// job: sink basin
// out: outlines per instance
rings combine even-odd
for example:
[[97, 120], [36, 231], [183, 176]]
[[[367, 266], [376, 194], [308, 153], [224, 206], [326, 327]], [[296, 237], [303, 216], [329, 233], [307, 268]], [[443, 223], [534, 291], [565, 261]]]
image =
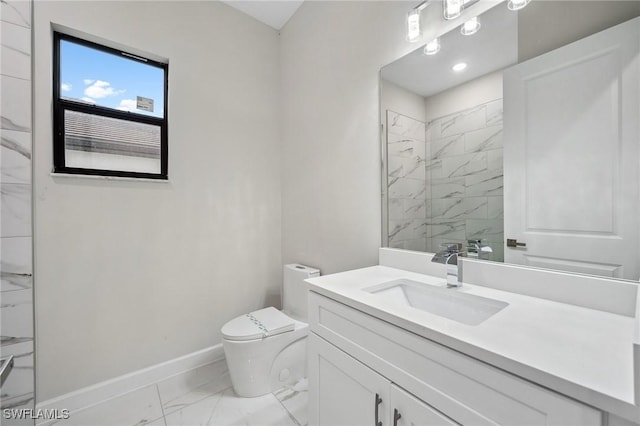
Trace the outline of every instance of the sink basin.
[[363, 291], [381, 296], [391, 304], [411, 307], [468, 325], [478, 325], [506, 307], [508, 303], [462, 292], [458, 289], [439, 287], [406, 279], [398, 279], [362, 289]]

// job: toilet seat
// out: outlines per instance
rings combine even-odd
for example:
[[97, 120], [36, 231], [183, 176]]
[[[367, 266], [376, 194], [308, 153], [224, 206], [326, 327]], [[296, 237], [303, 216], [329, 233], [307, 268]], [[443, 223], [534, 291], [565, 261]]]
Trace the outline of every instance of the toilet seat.
[[273, 307], [269, 307], [239, 316], [231, 320], [224, 325], [221, 330], [224, 339], [235, 341], [244, 341], [261, 339], [280, 334], [293, 331], [295, 328], [295, 321], [287, 315]]

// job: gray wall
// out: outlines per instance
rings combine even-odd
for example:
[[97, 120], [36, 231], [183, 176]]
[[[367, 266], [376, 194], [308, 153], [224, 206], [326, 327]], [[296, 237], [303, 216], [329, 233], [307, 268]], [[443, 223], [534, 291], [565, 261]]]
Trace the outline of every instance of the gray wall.
[[[34, 349], [32, 255], [32, 192], [31, 159], [32, 155], [31, 68], [31, 1], [10, 1], [1, 2], [0, 11], [1, 52], [0, 81], [1, 88], [0, 105], [1, 120], [0, 177], [1, 198], [0, 203], [0, 220], [1, 318], [0, 322], [2, 339], [0, 353], [3, 358], [14, 354], [14, 367], [2, 387], [1, 409], [34, 409]], [[21, 424], [34, 424], [30, 419], [6, 419], [2, 416], [0, 423], [4, 425]]]
[[633, 0], [612, 1], [602, 0], [590, 0], [580, 1], [571, 0], [567, 1], [533, 1], [525, 8], [519, 12], [518, 23], [518, 42], [519, 62], [535, 57], [541, 54], [557, 48], [633, 18], [640, 15], [640, 2]]
[[[221, 343], [220, 327], [232, 317], [269, 304], [279, 304], [281, 263], [278, 37], [275, 30], [219, 2], [135, 2], [53, 1], [35, 3], [35, 233], [38, 402], [105, 380]], [[52, 176], [51, 103], [51, 22], [169, 59], [169, 183]]]
[[[379, 69], [460, 23], [443, 21], [441, 7], [428, 7], [422, 14], [425, 31], [422, 43], [411, 44], [405, 41], [406, 13], [417, 3], [400, 1], [363, 2], [359, 1], [305, 2], [281, 32], [282, 101], [283, 121], [282, 163], [283, 261], [307, 262], [328, 273], [377, 264], [378, 249], [381, 244], [381, 168], [379, 114]], [[475, 6], [474, 13], [488, 7], [485, 2]]]

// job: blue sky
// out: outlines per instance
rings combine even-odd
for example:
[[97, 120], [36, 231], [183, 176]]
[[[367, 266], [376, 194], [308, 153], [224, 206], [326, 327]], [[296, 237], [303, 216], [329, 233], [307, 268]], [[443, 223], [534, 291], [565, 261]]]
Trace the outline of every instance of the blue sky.
[[[103, 106], [159, 117], [163, 117], [164, 77], [164, 71], [159, 68], [117, 55], [111, 54], [73, 43], [66, 40], [61, 40], [61, 96], [81, 100]], [[137, 96], [153, 99], [154, 103], [154, 109], [153, 113], [137, 110], [136, 105]]]

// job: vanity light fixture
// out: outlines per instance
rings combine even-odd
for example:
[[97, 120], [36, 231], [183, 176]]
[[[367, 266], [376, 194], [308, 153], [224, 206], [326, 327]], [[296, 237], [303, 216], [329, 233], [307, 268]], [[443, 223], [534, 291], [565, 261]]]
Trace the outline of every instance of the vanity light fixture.
[[463, 0], [444, 0], [443, 5], [444, 19], [448, 20], [452, 20], [458, 18], [461, 14], [463, 7]]
[[420, 15], [422, 10], [428, 6], [431, 0], [425, 0], [411, 10], [408, 15], [407, 22], [407, 41], [412, 43], [420, 40], [422, 34], [420, 24]]
[[456, 64], [452, 67], [453, 72], [458, 72], [458, 73], [463, 71], [467, 68], [467, 64], [465, 62], [461, 62]]
[[440, 44], [439, 38], [435, 38], [435, 39], [427, 43], [424, 48], [424, 54], [427, 55], [433, 55], [437, 54], [440, 50], [441, 47]]
[[409, 12], [407, 22], [407, 41], [412, 42], [410, 43], [417, 42], [420, 38], [421, 34], [420, 23], [420, 12], [415, 10]]
[[509, 0], [507, 4], [508, 9], [514, 11], [516, 11], [521, 9], [525, 7], [531, 0]]
[[461, 34], [464, 35], [472, 35], [476, 33], [477, 33], [481, 26], [479, 21], [477, 17], [474, 17], [464, 23], [461, 27]]

